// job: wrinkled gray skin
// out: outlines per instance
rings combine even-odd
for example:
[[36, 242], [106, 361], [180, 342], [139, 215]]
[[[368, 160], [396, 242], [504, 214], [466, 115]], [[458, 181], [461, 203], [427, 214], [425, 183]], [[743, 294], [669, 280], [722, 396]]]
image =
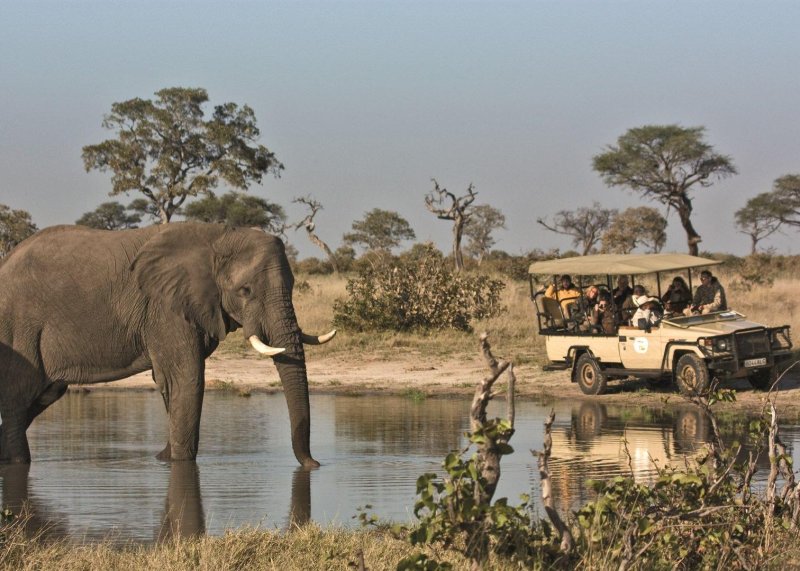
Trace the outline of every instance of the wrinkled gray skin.
[[310, 454], [310, 418], [307, 376], [301, 334], [292, 304], [293, 278], [281, 240], [256, 229], [230, 229], [214, 224], [173, 223], [140, 229], [113, 232], [66, 226], [48, 228], [22, 243], [0, 264], [0, 463], [29, 463], [30, 455], [26, 432], [34, 418], [63, 395], [69, 384], [85, 384], [115, 380], [150, 369], [162, 394], [169, 418], [168, 443], [158, 457], [164, 460], [194, 460], [197, 454], [204, 385], [204, 362], [228, 333], [242, 327], [246, 338], [256, 334], [264, 344], [287, 349], [273, 358], [283, 385], [290, 415], [292, 447], [299, 462], [306, 467], [319, 466]]

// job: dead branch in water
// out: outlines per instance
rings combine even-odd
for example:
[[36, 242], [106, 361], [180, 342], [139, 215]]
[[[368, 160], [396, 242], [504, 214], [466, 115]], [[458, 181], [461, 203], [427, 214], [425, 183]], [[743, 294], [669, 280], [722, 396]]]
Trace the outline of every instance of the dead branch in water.
[[500, 468], [501, 448], [507, 445], [514, 432], [514, 394], [516, 378], [513, 371], [513, 363], [503, 360], [498, 361], [493, 355], [488, 340], [488, 334], [484, 332], [480, 337], [480, 349], [491, 374], [477, 385], [471, 407], [470, 420], [472, 433], [486, 433], [488, 427], [486, 409], [489, 402], [495, 395], [492, 391], [493, 385], [505, 371], [509, 370], [509, 379], [507, 397], [507, 418], [510, 425], [509, 430], [488, 431], [485, 442], [478, 446], [478, 460], [482, 476], [485, 480], [483, 491], [476, 489], [476, 494], [482, 496], [474, 498], [481, 503], [490, 503], [500, 477]]
[[552, 444], [552, 438], [551, 431], [555, 416], [554, 410], [550, 414], [545, 423], [545, 432], [543, 442], [543, 451], [539, 451], [531, 450], [532, 455], [537, 456], [538, 467], [540, 475], [543, 504], [548, 517], [558, 533], [561, 539], [561, 543], [560, 548], [563, 553], [569, 553], [572, 549], [574, 544], [574, 540], [568, 526], [564, 523], [554, 505], [548, 462], [551, 454]]

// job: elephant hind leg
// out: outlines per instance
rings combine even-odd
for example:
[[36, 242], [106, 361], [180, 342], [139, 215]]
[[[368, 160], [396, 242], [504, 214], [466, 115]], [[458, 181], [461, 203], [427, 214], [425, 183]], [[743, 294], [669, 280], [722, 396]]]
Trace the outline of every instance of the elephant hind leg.
[[51, 405], [61, 398], [66, 392], [68, 387], [67, 383], [61, 380], [53, 382], [46, 387], [29, 407], [27, 417], [27, 424], [26, 429], [32, 423], [35, 418]]
[[16, 408], [12, 409], [5, 407], [0, 411], [2, 415], [2, 426], [0, 426], [0, 463], [30, 463], [31, 457], [26, 431], [35, 418], [51, 405], [62, 397], [67, 389], [67, 384], [63, 381], [54, 381], [45, 387], [27, 407]]
[[0, 463], [28, 464], [31, 460], [30, 451], [26, 434], [26, 426], [25, 419], [17, 415], [3, 414], [3, 423], [0, 427]]

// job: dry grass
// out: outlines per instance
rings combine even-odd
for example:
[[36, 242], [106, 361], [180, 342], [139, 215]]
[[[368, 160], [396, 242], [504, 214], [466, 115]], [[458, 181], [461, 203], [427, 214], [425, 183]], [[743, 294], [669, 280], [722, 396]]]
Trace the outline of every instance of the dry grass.
[[[239, 570], [313, 570], [357, 568], [362, 554], [367, 570], [394, 569], [398, 561], [410, 554], [413, 548], [406, 542], [393, 538], [387, 532], [339, 529], [322, 529], [312, 523], [289, 533], [254, 529], [232, 531], [220, 537], [202, 537], [172, 540], [150, 546], [142, 545], [114, 546], [109, 543], [74, 545], [64, 541], [49, 541], [25, 538], [19, 525], [2, 530], [0, 549], [0, 568], [21, 571], [52, 569], [63, 571], [107, 570], [134, 571], [153, 569], [160, 571], [182, 571], [189, 569], [222, 571]], [[452, 563], [454, 569], [468, 568], [468, 563], [455, 552], [436, 552], [435, 558]], [[507, 563], [488, 567], [500, 570], [516, 568]], [[435, 555], [427, 549], [429, 556]]]
[[[351, 354], [355, 351], [372, 359], [391, 359], [398, 349], [411, 350], [425, 356], [444, 356], [455, 358], [475, 355], [478, 334], [455, 331], [438, 331], [423, 333], [339, 331], [336, 341], [315, 349], [315, 355], [328, 356]], [[538, 336], [534, 309], [529, 297], [530, 288], [528, 282], [505, 280], [506, 286], [502, 294], [502, 303], [508, 310], [498, 317], [478, 321], [473, 324], [475, 332], [489, 331], [495, 339], [502, 339], [505, 354], [517, 364], [544, 363], [544, 342]], [[772, 325], [790, 325], [793, 331], [800, 331], [800, 299], [796, 294], [800, 289], [800, 280], [789, 277], [781, 277], [771, 286], [755, 287], [749, 292], [726, 286], [729, 306], [757, 322]], [[346, 297], [347, 278], [343, 277], [313, 275], [301, 276], [296, 279], [301, 286], [295, 294], [294, 303], [300, 324], [304, 331], [317, 334], [329, 331], [332, 327], [334, 300]], [[240, 333], [229, 336], [220, 348], [221, 353], [248, 356], [254, 355]], [[720, 271], [720, 279], [724, 285], [733, 282], [733, 276]], [[650, 291], [656, 291], [656, 283], [644, 282]]]
[[[477, 334], [457, 331], [440, 331], [413, 333], [395, 332], [365, 332], [339, 331], [335, 342], [314, 349], [316, 356], [327, 356], [352, 354], [354, 350], [362, 354], [367, 353], [371, 359], [389, 359], [401, 348], [414, 351], [424, 355], [456, 357], [463, 355], [474, 356], [477, 345]], [[529, 298], [529, 285], [523, 282], [508, 282], [502, 294], [502, 304], [509, 309], [502, 316], [478, 321], [473, 324], [475, 332], [489, 330], [495, 339], [502, 338], [506, 352], [518, 364], [530, 362], [543, 354], [544, 347], [535, 334], [535, 314]], [[294, 303], [300, 326], [304, 331], [315, 334], [325, 333], [332, 328], [334, 300], [346, 297], [347, 277], [315, 276], [298, 276], [297, 283], [303, 285], [295, 292]], [[224, 354], [251, 356], [252, 351], [238, 331], [223, 342], [219, 350]]]

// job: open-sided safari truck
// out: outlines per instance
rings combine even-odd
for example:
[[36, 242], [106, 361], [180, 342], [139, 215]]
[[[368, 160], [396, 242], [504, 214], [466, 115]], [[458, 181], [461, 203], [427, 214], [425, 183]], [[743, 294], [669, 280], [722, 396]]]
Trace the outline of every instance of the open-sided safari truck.
[[[587, 314], [566, 312], [562, 303], [546, 296], [544, 291], [538, 288], [536, 278], [552, 278], [554, 284], [564, 274], [572, 276], [583, 294], [592, 286], [612, 291], [612, 279], [627, 275], [632, 286], [640, 276], [654, 277], [659, 299], [663, 277], [669, 283], [677, 273], [688, 274], [688, 290], [692, 291], [692, 269], [717, 265], [719, 261], [680, 254], [614, 255], [606, 254], [537, 262], [529, 267], [531, 294], [537, 313], [539, 333], [544, 337], [549, 364], [545, 368], [549, 370], [570, 370], [572, 382], [577, 382], [585, 394], [598, 395], [603, 393], [609, 381], [628, 377], [674, 379], [680, 391], [687, 394], [705, 391], [712, 378], [746, 377], [755, 388], [766, 389], [774, 382], [782, 362], [791, 357], [790, 326], [767, 327], [749, 320], [742, 314], [730, 309], [699, 315], [665, 317], [655, 326], [642, 321], [636, 326], [621, 323], [613, 334], [585, 326]], [[586, 307], [577, 302], [574, 307]]]

